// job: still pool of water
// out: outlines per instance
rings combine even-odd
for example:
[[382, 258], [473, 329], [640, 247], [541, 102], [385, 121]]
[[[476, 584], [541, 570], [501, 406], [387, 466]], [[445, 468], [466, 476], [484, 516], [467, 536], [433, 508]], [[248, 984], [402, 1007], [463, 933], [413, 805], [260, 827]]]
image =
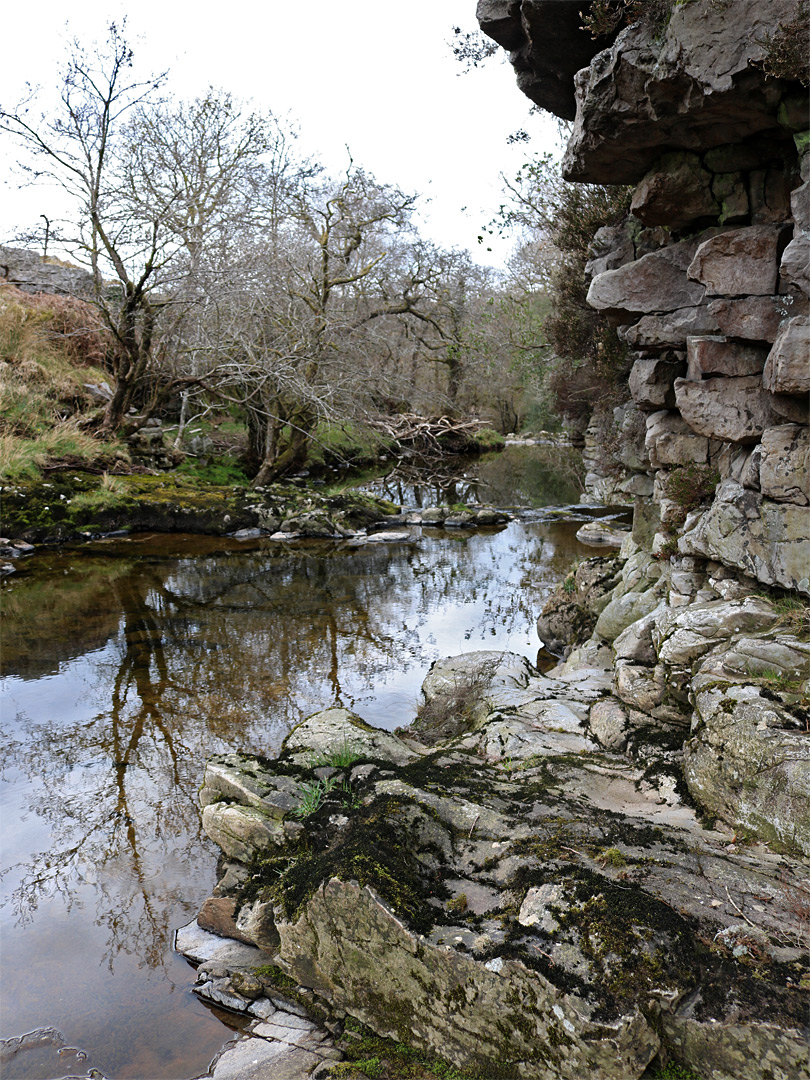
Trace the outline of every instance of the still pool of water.
[[215, 882], [216, 849], [200, 834], [197, 795], [205, 760], [212, 753], [236, 749], [273, 754], [292, 724], [330, 703], [351, 707], [372, 723], [391, 728], [413, 719], [422, 679], [432, 661], [443, 655], [484, 648], [508, 648], [534, 659], [539, 646], [533, 623], [544, 596], [577, 557], [589, 554], [573, 537], [579, 521], [519, 520], [500, 530], [471, 534], [414, 530], [413, 542], [352, 548], [319, 541], [297, 546], [203, 538], [144, 536], [34, 554], [5, 585], [0, 715], [4, 750], [0, 772], [3, 832], [0, 924], [3, 974], [0, 1038], [52, 1026], [88, 1057], [78, 1066], [70, 1054], [20, 1052], [1, 1072], [14, 1080], [49, 1080], [95, 1067], [116, 1080], [186, 1080], [201, 1073], [228, 1036], [227, 1018], [204, 1007], [190, 992], [194, 973], [172, 950], [172, 930], [192, 918]]

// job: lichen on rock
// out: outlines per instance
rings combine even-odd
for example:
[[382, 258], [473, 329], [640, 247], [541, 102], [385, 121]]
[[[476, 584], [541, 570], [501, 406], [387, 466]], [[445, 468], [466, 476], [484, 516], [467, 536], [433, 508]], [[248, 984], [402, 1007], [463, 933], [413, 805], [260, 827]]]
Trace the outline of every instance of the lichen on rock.
[[[479, 653], [438, 662], [424, 683], [428, 701], [456, 684], [460, 675], [474, 676], [479, 707], [468, 723], [425, 742], [430, 730], [381, 733], [344, 710], [328, 709], [296, 728], [276, 762], [239, 756], [210, 762], [203, 789], [206, 806], [262, 807], [281, 829], [224, 881], [219, 894], [231, 897], [241, 934], [261, 927], [261, 939], [285, 972], [330, 1008], [353, 1015], [382, 1036], [415, 1045], [489, 1076], [639, 1078], [663, 1045], [673, 1051], [684, 1030], [719, 1061], [731, 1061], [742, 1037], [766, 1038], [784, 1060], [804, 1069], [808, 1050], [799, 1024], [805, 999], [796, 987], [805, 970], [799, 920], [790, 913], [791, 889], [800, 888], [800, 867], [788, 859], [769, 870], [728, 849], [728, 837], [704, 827], [678, 793], [677, 765], [664, 746], [655, 766], [600, 747], [611, 677], [606, 667], [540, 676], [524, 658], [509, 654]], [[763, 889], [772, 899], [752, 921], [777, 952], [763, 950], [751, 969], [726, 946], [706, 946]], [[316, 773], [330, 782], [321, 803], [302, 818], [294, 790], [305, 791]], [[349, 736], [353, 754], [340, 757]], [[678, 1059], [696, 1065], [689, 1051]]]

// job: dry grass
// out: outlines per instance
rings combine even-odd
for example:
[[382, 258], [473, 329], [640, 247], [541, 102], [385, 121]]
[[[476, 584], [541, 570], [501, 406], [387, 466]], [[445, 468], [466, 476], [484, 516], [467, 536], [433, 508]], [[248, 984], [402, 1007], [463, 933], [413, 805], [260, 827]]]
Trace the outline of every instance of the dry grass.
[[80, 421], [75, 418], [67, 418], [33, 438], [24, 438], [8, 433], [0, 433], [0, 479], [7, 481], [37, 478], [49, 463], [67, 461], [79, 468], [83, 465], [97, 467], [119, 460], [127, 455], [120, 444], [100, 441], [80, 427]]
[[46, 463], [62, 459], [78, 464], [82, 462], [99, 464], [121, 453], [120, 444], [98, 442], [89, 431], [99, 413], [98, 404], [84, 384], [100, 384], [108, 378], [105, 370], [90, 363], [103, 356], [97, 315], [90, 305], [70, 298], [46, 295], [30, 296], [9, 285], [0, 285], [0, 476], [8, 480], [35, 477]]
[[74, 297], [44, 293], [34, 294], [26, 293], [9, 284], [2, 284], [0, 288], [0, 308], [10, 305], [28, 314], [29, 322], [33, 315], [39, 324], [39, 336], [43, 344], [52, 348], [72, 364], [80, 366], [102, 368], [107, 364], [113, 345], [113, 340], [100, 312], [92, 304]]

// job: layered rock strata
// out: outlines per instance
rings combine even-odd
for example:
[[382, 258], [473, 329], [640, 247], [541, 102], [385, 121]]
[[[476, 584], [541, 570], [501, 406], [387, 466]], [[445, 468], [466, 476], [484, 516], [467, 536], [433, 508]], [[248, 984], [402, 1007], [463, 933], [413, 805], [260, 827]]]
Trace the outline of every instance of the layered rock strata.
[[[808, 486], [808, 395], [810, 391], [810, 124], [806, 91], [799, 81], [768, 77], [764, 71], [773, 40], [795, 29], [800, 12], [795, 0], [717, 0], [711, 3], [651, 4], [638, 22], [599, 42], [603, 47], [567, 84], [575, 92], [576, 118], [562, 171], [572, 181], [635, 183], [630, 215], [622, 224], [597, 232], [588, 266], [588, 302], [616, 326], [629, 351], [629, 401], [615, 412], [613, 432], [604, 432], [604, 417], [595, 418], [586, 436], [587, 488], [592, 499], [654, 499], [654, 510], [640, 506], [638, 530], [659, 553], [718, 561], [765, 584], [810, 595], [810, 493]], [[546, 4], [525, 0], [512, 4], [479, 3], [481, 28], [511, 49], [520, 85], [538, 105], [565, 117], [557, 91], [546, 88], [540, 41], [564, 80], [564, 57], [579, 57], [592, 37], [563, 2], [555, 19], [547, 17]], [[624, 480], [598, 473], [610, 440], [617, 440]], [[535, 81], [524, 72], [534, 62]]]
[[[277, 761], [229, 754], [209, 761], [201, 794], [205, 828], [226, 856], [220, 885], [199, 916], [202, 925], [253, 943], [313, 997], [337, 1031], [347, 1013], [400, 1044], [417, 1045], [485, 1075], [546, 1079], [641, 1077], [651, 1060], [670, 1057], [718, 1080], [810, 1077], [806, 1022], [807, 945], [799, 902], [805, 897], [802, 864], [761, 847], [738, 847], [729, 833], [702, 826], [680, 792], [677, 753], [663, 736], [634, 763], [626, 756], [628, 710], [612, 693], [611, 653], [603, 647], [550, 676], [539, 675], [523, 657], [481, 652], [435, 664], [425, 683], [426, 707], [414, 730], [397, 735], [371, 728], [343, 708], [316, 714], [291, 732]], [[706, 641], [729, 643], [719, 614], [702, 626]], [[743, 606], [742, 623], [766, 617], [758, 605]], [[457, 705], [462, 682], [470, 691], [463, 716]], [[664, 640], [671, 643], [682, 627], [670, 627]], [[200, 988], [213, 977], [208, 967], [200, 975]]]

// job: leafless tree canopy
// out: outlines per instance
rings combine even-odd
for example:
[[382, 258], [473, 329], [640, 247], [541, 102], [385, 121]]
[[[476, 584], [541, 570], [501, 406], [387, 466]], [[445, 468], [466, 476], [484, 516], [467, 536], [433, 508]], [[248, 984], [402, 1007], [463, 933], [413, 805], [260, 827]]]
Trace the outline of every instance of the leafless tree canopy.
[[538, 328], [493, 274], [475, 265], [467, 253], [441, 250], [420, 238], [412, 222], [418, 196], [380, 182], [350, 159], [342, 176], [332, 177], [299, 151], [295, 124], [268, 111], [251, 110], [216, 88], [190, 103], [169, 96], [166, 75], [136, 79], [125, 27], [111, 24], [104, 44], [93, 51], [74, 41], [61, 76], [59, 109], [49, 115], [36, 113], [34, 96], [14, 108], [0, 107], [0, 130], [15, 141], [27, 178], [57, 183], [70, 198], [69, 220], [48, 223], [51, 241], [92, 272], [96, 305], [115, 342], [110, 361], [112, 394], [102, 421], [103, 432], [130, 431], [168, 403], [182, 400], [181, 424], [197, 408], [230, 407], [245, 416], [257, 485], [303, 464], [319, 424], [419, 410], [433, 415], [484, 414], [507, 430], [520, 424], [523, 394], [531, 379], [526, 331]]

